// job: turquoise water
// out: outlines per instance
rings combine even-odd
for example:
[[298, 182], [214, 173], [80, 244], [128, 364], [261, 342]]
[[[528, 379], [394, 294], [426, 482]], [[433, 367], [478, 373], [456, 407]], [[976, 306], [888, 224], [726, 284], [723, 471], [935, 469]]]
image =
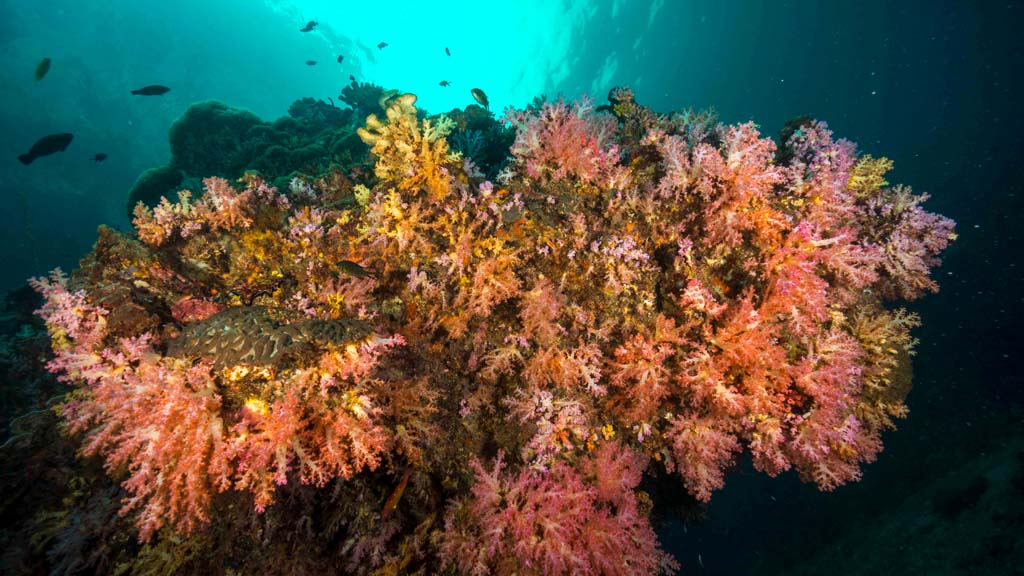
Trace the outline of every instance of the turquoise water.
[[[537, 94], [593, 95], [601, 100], [613, 85], [631, 85], [644, 103], [658, 110], [714, 106], [725, 121], [756, 120], [771, 134], [786, 120], [803, 113], [826, 119], [835, 130], [877, 154], [886, 154], [924, 190], [955, 184], [974, 162], [994, 162], [990, 151], [1009, 149], [986, 137], [987, 119], [1000, 120], [999, 105], [1008, 105], [1004, 76], [1008, 37], [980, 33], [999, 16], [951, 5], [922, 14], [909, 6], [886, 11], [880, 3], [825, 9], [798, 2], [781, 8], [735, 2], [718, 5], [654, 2], [458, 2], [436, 9], [423, 2], [392, 2], [387, 10], [357, 3], [317, 2], [49, 2], [44, 9], [35, 3], [10, 0], [3, 3], [2, 61], [4, 157], [14, 159], [45, 133], [72, 131], [77, 138], [67, 155], [27, 169], [12, 162], [3, 165], [0, 183], [18, 199], [3, 224], [3, 243], [20, 247], [4, 267], [3, 286], [11, 287], [57, 260], [67, 265], [86, 248], [96, 223], [111, 222], [126, 226], [120, 199], [140, 172], [167, 160], [166, 127], [195, 100], [218, 99], [268, 119], [279, 117], [298, 97], [336, 98], [349, 77], [417, 93], [423, 107], [435, 113], [471, 103], [469, 87], [484, 87], [498, 112], [508, 105], [525, 106]], [[165, 84], [173, 90], [160, 98], [133, 98], [128, 91], [149, 84]], [[52, 58], [52, 69], [42, 82], [33, 81], [33, 71], [42, 57]], [[311, 18], [322, 23], [312, 33], [297, 32]], [[99, 167], [89, 161], [99, 151], [111, 156]], [[939, 194], [934, 202], [941, 213], [950, 196]], [[59, 235], [45, 233], [56, 217]], [[1015, 137], [1006, 127], [996, 136]], [[53, 204], [69, 207], [55, 215]]]
[[[724, 122], [754, 121], [772, 136], [790, 119], [805, 114], [827, 121], [836, 134], [857, 142], [863, 151], [895, 161], [893, 179], [932, 193], [928, 208], [957, 220], [960, 236], [937, 275], [943, 291], [913, 305], [924, 317], [909, 418], [889, 437], [879, 462], [866, 468], [864, 481], [826, 495], [787, 476], [775, 480], [753, 475], [747, 462], [707, 509], [691, 517], [671, 519], [659, 528], [664, 547], [682, 562], [684, 574], [783, 574], [812, 559], [827, 566], [843, 549], [893, 544], [870, 529], [872, 522], [900, 515], [930, 522], [912, 500], [962, 462], [1011, 448], [1021, 430], [1022, 275], [1019, 246], [1024, 174], [1019, 160], [1024, 123], [1020, 111], [1021, 5], [1015, 1], [973, 5], [963, 2], [889, 3], [600, 1], [414, 2], [373, 3], [224, 0], [157, 2], [115, 0], [96, 2], [1, 0], [0, 15], [0, 192], [8, 208], [0, 212], [0, 289], [11, 290], [59, 265], [69, 271], [92, 246], [100, 223], [131, 230], [125, 207], [129, 191], [141, 172], [169, 161], [168, 128], [193, 103], [213, 98], [271, 120], [283, 116], [297, 98], [337, 99], [350, 78], [418, 94], [420, 107], [434, 114], [473, 104], [470, 88], [486, 90], [492, 111], [526, 107], [536, 95], [592, 96], [599, 105], [613, 86], [631, 85], [640, 103], [661, 111], [714, 107]], [[1010, 518], [973, 543], [983, 561], [952, 568], [949, 573], [998, 573], [1000, 554], [992, 539], [1020, 556], [1022, 543], [997, 540], [1021, 524]], [[15, 159], [43, 135], [73, 132], [69, 148], [24, 166]], [[910, 562], [926, 544], [909, 536], [871, 561]], [[165, 96], [133, 97], [131, 90], [154, 84], [171, 87]], [[42, 57], [53, 63], [39, 82], [32, 77]], [[1019, 502], [988, 502], [995, 510], [1018, 510]], [[861, 573], [856, 566], [831, 564], [836, 573]], [[984, 473], [1000, 466], [988, 461], [974, 464]], [[311, 19], [320, 23], [311, 33], [298, 31]]]

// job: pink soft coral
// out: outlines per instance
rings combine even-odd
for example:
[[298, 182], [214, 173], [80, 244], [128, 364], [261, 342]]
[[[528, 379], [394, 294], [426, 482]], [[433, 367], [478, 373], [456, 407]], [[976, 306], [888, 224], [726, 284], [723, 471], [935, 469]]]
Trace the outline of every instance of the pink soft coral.
[[[46, 278], [31, 278], [30, 285], [43, 296], [44, 301], [43, 306], [35, 313], [43, 318], [52, 337], [60, 343], [65, 344], [73, 343], [77, 347], [84, 350], [99, 344], [105, 334], [107, 310], [89, 304], [84, 290], [70, 291], [68, 285], [69, 277], [58, 267]], [[64, 347], [58, 346], [58, 351]]]
[[538, 111], [516, 111], [509, 108], [505, 118], [517, 128], [517, 135], [511, 151], [516, 160], [530, 177], [546, 182], [572, 176], [587, 184], [600, 182], [605, 183], [621, 176], [615, 168], [619, 158], [618, 148], [612, 141], [617, 126], [611, 117], [594, 115], [590, 99], [580, 99], [571, 104], [560, 98], [557, 102], [544, 102]]
[[[332, 478], [348, 478], [362, 470], [376, 468], [391, 445], [391, 436], [374, 418], [380, 412], [359, 386], [372, 377], [382, 355], [405, 342], [400, 335], [386, 337], [374, 335], [322, 356], [316, 368], [289, 373], [286, 381], [270, 382], [288, 391], [269, 406], [257, 397], [245, 403], [240, 421], [229, 429], [222, 420], [221, 389], [223, 375], [206, 363], [162, 356], [151, 346], [152, 336], [146, 333], [109, 344], [104, 309], [90, 304], [84, 292], [70, 292], [67, 279], [58, 269], [47, 279], [33, 279], [32, 284], [44, 295], [45, 303], [38, 313], [45, 319], [53, 339], [55, 356], [48, 367], [62, 379], [83, 384], [61, 408], [70, 432], [83, 434], [83, 454], [104, 456], [106, 469], [113, 475], [128, 472], [123, 485], [129, 494], [121, 513], [135, 512], [141, 540], [147, 540], [166, 523], [187, 534], [208, 520], [213, 496], [229, 488], [251, 491], [260, 512], [273, 501], [275, 486], [285, 484], [293, 471], [302, 482], [322, 485]], [[196, 312], [190, 308], [177, 315]]]
[[187, 534], [207, 520], [212, 496], [230, 487], [233, 469], [227, 449], [224, 426], [220, 416], [220, 401], [209, 366], [171, 359], [162, 359], [150, 349], [148, 335], [134, 339], [123, 339], [118, 347], [103, 352], [103, 361], [91, 369], [92, 384], [86, 388], [87, 395], [77, 394], [61, 408], [71, 432], [86, 432], [83, 454], [105, 455], [105, 467], [112, 475], [125, 468], [129, 477], [122, 483], [130, 495], [122, 507], [122, 514], [137, 510], [140, 539], [147, 540], [166, 523]]
[[612, 387], [620, 391], [619, 398], [629, 398], [629, 403], [619, 408], [628, 422], [650, 421], [655, 418], [664, 398], [669, 394], [671, 382], [671, 366], [667, 363], [675, 353], [674, 347], [666, 342], [657, 342], [637, 334], [615, 349], [615, 358], [609, 373], [609, 380]]
[[257, 209], [261, 207], [286, 208], [289, 204], [287, 199], [258, 179], [248, 181], [244, 189], [238, 190], [223, 178], [213, 177], [204, 180], [205, 195], [193, 203], [191, 191], [185, 190], [178, 192], [179, 202], [173, 203], [164, 197], [156, 207], [151, 209], [140, 202], [133, 211], [133, 223], [142, 241], [152, 246], [161, 246], [174, 237], [187, 238], [204, 229], [212, 231], [229, 230], [235, 228], [245, 229], [251, 226]]
[[887, 276], [883, 287], [887, 296], [912, 299], [938, 290], [938, 285], [930, 276], [930, 270], [940, 263], [939, 254], [956, 238], [953, 221], [943, 216], [925, 211], [920, 205], [930, 197], [926, 194], [916, 195], [907, 187], [899, 186], [892, 189], [883, 189], [866, 203], [863, 219], [872, 225], [889, 234], [881, 238], [885, 257], [883, 268]]
[[786, 225], [785, 217], [771, 203], [772, 188], [783, 181], [783, 171], [772, 163], [775, 146], [771, 139], [762, 138], [751, 122], [727, 129], [725, 136], [725, 143], [721, 152], [707, 144], [698, 144], [692, 151], [695, 181], [691, 184], [704, 201], [702, 215], [704, 220], [702, 242], [708, 246], [737, 247], [752, 236], [762, 249], [775, 246]]
[[657, 545], [655, 534], [639, 509], [634, 490], [642, 469], [642, 460], [633, 460], [630, 452], [617, 456], [618, 448], [599, 451], [596, 462], [584, 464], [584, 468], [604, 470], [615, 478], [598, 479], [600, 490], [586, 482], [580, 472], [564, 463], [558, 463], [545, 473], [528, 469], [515, 474], [507, 473], [501, 453], [490, 471], [475, 460], [472, 464], [477, 478], [469, 498], [452, 506], [447, 515], [440, 553], [444, 562], [465, 574], [663, 574], [677, 566]]
[[[347, 550], [376, 567], [389, 553], [419, 560], [424, 534], [409, 520], [432, 517], [447, 504], [446, 533], [433, 537], [446, 568], [473, 574], [621, 574], [664, 571], [672, 563], [658, 548], [637, 486], [651, 458], [680, 477], [696, 499], [707, 501], [745, 450], [756, 468], [772, 475], [791, 469], [826, 491], [856, 478], [881, 449], [880, 432], [905, 411], [897, 378], [913, 346], [914, 317], [886, 311], [886, 299], [917, 297], [936, 288], [929, 275], [953, 235], [952, 222], [921, 208], [926, 197], [883, 181], [888, 160], [859, 157], [852, 143], [834, 139], [824, 123], [806, 122], [777, 146], [749, 123], [730, 127], [640, 110], [626, 91], [616, 91], [611, 114], [593, 113], [589, 100], [548, 102], [505, 116], [518, 132], [498, 187], [458, 168], [442, 139], [450, 122], [420, 123], [412, 95], [399, 97], [362, 135], [377, 155], [376, 189], [355, 188], [358, 207], [317, 200], [349, 198], [352, 183], [339, 174], [317, 180], [317, 194], [298, 191], [299, 209], [251, 176], [244, 187], [209, 178], [203, 198], [138, 208], [135, 223], [144, 245], [106, 239], [85, 271], [71, 283], [60, 274], [34, 282], [47, 299], [42, 311], [55, 344], [51, 369], [81, 386], [63, 410], [90, 450], [127, 475], [128, 507], [139, 511], [144, 538], [165, 523], [187, 532], [209, 516], [216, 492], [230, 488], [252, 495], [258, 511], [273, 504], [283, 484], [320, 486], [384, 467], [409, 469], [378, 515], [380, 473], [337, 486], [360, 502]], [[159, 355], [180, 328], [167, 315], [186, 325], [248, 300], [258, 305], [247, 311], [289, 350], [285, 365], [212, 368]], [[433, 442], [441, 427], [450, 427], [451, 443]], [[491, 468], [480, 463], [481, 450], [499, 455]], [[445, 491], [432, 490], [424, 479], [444, 477]], [[145, 315], [152, 323], [144, 329], [123, 320]], [[365, 334], [370, 325], [391, 337]]]
[[[371, 398], [357, 392], [357, 384], [369, 377], [386, 351], [405, 342], [399, 335], [387, 338], [374, 336], [357, 345], [348, 345], [345, 350], [323, 354], [316, 368], [296, 372], [284, 386], [288, 392], [270, 404], [255, 399], [244, 407], [242, 420], [232, 430], [231, 452], [237, 460], [239, 473], [236, 488], [252, 491], [255, 495], [255, 507], [260, 512], [274, 501], [275, 485], [287, 485], [290, 472], [295, 472], [300, 482], [322, 486], [334, 478], [350, 478], [359, 471], [376, 469], [391, 446], [391, 434], [376, 420], [380, 413]], [[347, 387], [339, 402], [328, 393]]]
[[711, 418], [675, 417], [666, 435], [671, 444], [673, 459], [672, 465], [681, 475], [688, 490], [698, 500], [709, 501], [713, 490], [723, 487], [725, 471], [732, 463], [741, 446], [736, 435], [722, 427], [722, 423]]

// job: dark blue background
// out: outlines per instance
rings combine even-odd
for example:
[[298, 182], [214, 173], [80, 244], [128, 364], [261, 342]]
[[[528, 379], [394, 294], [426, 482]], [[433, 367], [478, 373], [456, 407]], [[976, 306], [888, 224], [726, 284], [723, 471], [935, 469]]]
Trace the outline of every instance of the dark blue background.
[[[1021, 77], [1024, 10], [1018, 2], [669, 2], [656, 19], [658, 43], [632, 50], [635, 37], [647, 27], [648, 12], [625, 13], [590, 33], [566, 92], [588, 85], [610, 49], [619, 51], [619, 68], [643, 68], [647, 82], [637, 90], [637, 100], [663, 110], [688, 106], [716, 108], [725, 122], [753, 120], [773, 136], [787, 119], [806, 114], [827, 122], [837, 135], [856, 141], [863, 152], [891, 158], [896, 164], [890, 179], [933, 194], [926, 207], [957, 220], [959, 239], [946, 255], [944, 266], [936, 272], [942, 291], [910, 305], [923, 316], [924, 326], [914, 333], [922, 340], [914, 364], [914, 388], [908, 399], [912, 415], [884, 437], [886, 448], [877, 463], [866, 467], [864, 480], [826, 495], [796, 481], [792, 474], [772, 481], [744, 466], [711, 501], [706, 523], [684, 529], [676, 522], [662, 534], [668, 548], [695, 574], [700, 553], [704, 574], [772, 573], [771, 569], [798, 562], [853, 527], [865, 524], [919, 490], [927, 481], [996, 446], [1022, 427], [1024, 302], [1021, 235], [1024, 186]], [[836, 565], [834, 574], [858, 573], [856, 567]]]

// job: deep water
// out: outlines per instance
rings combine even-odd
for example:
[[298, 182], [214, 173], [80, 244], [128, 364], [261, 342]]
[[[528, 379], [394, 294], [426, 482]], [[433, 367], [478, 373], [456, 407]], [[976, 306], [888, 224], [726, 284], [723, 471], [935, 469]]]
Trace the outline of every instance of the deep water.
[[[273, 121], [301, 96], [337, 100], [349, 77], [419, 94], [419, 105], [434, 113], [471, 104], [470, 87], [485, 89], [493, 111], [526, 106], [534, 95], [592, 96], [599, 105], [613, 86], [631, 85], [639, 102], [660, 111], [714, 107], [724, 122], [755, 121], [765, 134], [774, 134], [791, 118], [810, 114], [872, 155], [890, 157], [896, 166], [889, 179], [932, 194], [926, 208], [955, 219], [959, 236], [935, 274], [942, 290], [910, 305], [922, 317], [908, 417], [884, 437], [885, 450], [860, 481], [826, 494], [788, 474], [769, 479], [744, 462], [702, 513], [685, 519], [668, 517], [658, 532], [687, 574], [1013, 574], [1012, 562], [1024, 558], [1024, 515], [1020, 471], [1024, 466], [1024, 373], [1019, 364], [1024, 346], [1024, 269], [1021, 261], [1024, 200], [1024, 116], [1021, 112], [1022, 4], [1016, 1], [702, 2], [654, 0], [363, 3], [270, 0], [138, 1], [0, 0], [0, 216], [0, 290], [14, 290], [58, 265], [69, 271], [92, 246], [100, 223], [128, 231], [127, 194], [140, 173], [169, 160], [168, 127], [193, 103], [213, 98]], [[69, 149], [24, 166], [17, 160], [41, 135], [73, 132]], [[163, 96], [133, 96], [130, 91], [154, 83], [172, 88]], [[42, 57], [52, 58], [51, 70], [38, 82], [32, 75]], [[321, 23], [312, 33], [298, 31], [311, 18]]]

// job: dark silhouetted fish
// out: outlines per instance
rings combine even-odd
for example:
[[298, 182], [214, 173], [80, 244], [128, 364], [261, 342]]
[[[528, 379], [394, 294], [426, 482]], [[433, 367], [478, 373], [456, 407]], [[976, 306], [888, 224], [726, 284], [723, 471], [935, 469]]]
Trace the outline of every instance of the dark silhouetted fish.
[[487, 95], [481, 89], [477, 88], [473, 88], [471, 91], [471, 95], [475, 100], [486, 108], [489, 108], [489, 101]]
[[300, 29], [300, 32], [307, 33], [305, 32], [310, 32], [315, 29], [318, 25], [318, 21], [310, 20], [304, 27]]
[[379, 50], [382, 50], [389, 45], [385, 42], [380, 42], [377, 46]]
[[356, 79], [353, 74], [352, 76], [350, 73], [349, 79], [350, 77], [350, 81], [354, 83], [356, 82]]
[[59, 133], [45, 136], [34, 143], [28, 153], [24, 154], [18, 156], [18, 160], [25, 165], [29, 165], [37, 158], [49, 155], [66, 150], [73, 138], [73, 134], [69, 133]]
[[450, 86], [451, 83], [450, 82], [446, 80], [443, 80], [438, 84], [442, 87], [446, 87]]
[[105, 153], [97, 153], [93, 158], [94, 162], [98, 163], [103, 161], [107, 159], [108, 155]]
[[51, 65], [51, 59], [45, 56], [39, 63], [35, 71], [35, 81], [38, 82], [44, 78], [50, 69]]
[[337, 62], [340, 64], [343, 62], [344, 58], [344, 56], [343, 55], [339, 55], [337, 58]]
[[317, 63], [317, 61], [313, 60], [308, 60], [304, 63], [308, 66], [315, 66]]
[[448, 47], [445, 47], [445, 52], [447, 56], [451, 56], [451, 53]]
[[130, 91], [133, 95], [152, 96], [156, 96], [165, 94], [170, 91], [170, 88], [160, 85], [150, 85], [142, 88]]

